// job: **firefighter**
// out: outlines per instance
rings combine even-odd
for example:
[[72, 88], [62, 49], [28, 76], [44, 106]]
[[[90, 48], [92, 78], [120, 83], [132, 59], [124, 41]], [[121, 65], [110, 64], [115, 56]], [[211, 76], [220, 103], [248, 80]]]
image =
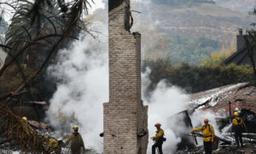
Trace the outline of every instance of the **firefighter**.
[[68, 138], [66, 144], [70, 144], [71, 152], [71, 154], [81, 154], [83, 149], [84, 152], [85, 150], [85, 148], [84, 143], [82, 137], [79, 132], [78, 133], [79, 128], [76, 124], [74, 127], [73, 125], [73, 131], [72, 135]]
[[151, 138], [155, 143], [152, 145], [152, 154], [155, 154], [156, 153], [156, 149], [158, 149], [159, 153], [159, 154], [163, 154], [162, 150], [162, 146], [163, 142], [167, 139], [164, 138], [164, 131], [165, 130], [161, 129], [161, 125], [160, 123], [156, 123], [155, 126], [157, 130], [156, 129], [156, 133], [155, 136]]
[[192, 133], [197, 131], [201, 131], [203, 136], [203, 140], [204, 146], [205, 154], [212, 154], [212, 149], [213, 143], [215, 136], [214, 130], [213, 126], [209, 124], [209, 120], [207, 119], [204, 120], [204, 125], [202, 127], [194, 128], [193, 127]]
[[29, 122], [28, 121], [27, 117], [24, 116], [20, 119], [25, 123]]
[[44, 153], [50, 153], [48, 152], [49, 150], [49, 143], [48, 142], [50, 138], [48, 131], [47, 133], [42, 136], [42, 138], [43, 144], [42, 144], [44, 151]]
[[42, 145], [44, 150], [43, 154], [61, 154], [61, 147], [60, 143], [57, 139], [50, 136], [48, 132], [46, 134], [42, 136], [43, 138], [43, 145]]
[[243, 130], [245, 129], [245, 125], [243, 119], [239, 117], [239, 113], [238, 112], [234, 112], [234, 118], [232, 120], [232, 128], [234, 132], [235, 136], [235, 138], [237, 146], [238, 148], [239, 146], [243, 147], [243, 143], [242, 136]]
[[23, 116], [20, 121], [21, 121], [22, 126], [21, 124], [23, 131], [27, 132], [25, 133], [27, 134], [33, 134], [33, 130], [29, 123], [28, 118], [24, 116]]
[[60, 149], [59, 148], [60, 146], [58, 140], [54, 138], [50, 138], [48, 141], [48, 145], [49, 149], [48, 149], [50, 154], [59, 154], [62, 152], [58, 150]]

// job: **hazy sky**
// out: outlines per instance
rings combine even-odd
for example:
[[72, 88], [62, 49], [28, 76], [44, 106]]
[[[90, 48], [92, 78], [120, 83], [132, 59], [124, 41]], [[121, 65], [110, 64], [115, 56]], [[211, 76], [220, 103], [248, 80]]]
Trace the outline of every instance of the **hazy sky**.
[[95, 0], [97, 1], [94, 0], [94, 4], [92, 4], [92, 10], [91, 8], [92, 12], [97, 9], [100, 8], [104, 8], [104, 4], [105, 5], [103, 1], [105, 0]]
[[[229, 8], [229, 9], [238, 11], [243, 12], [247, 12], [253, 8], [254, 7], [256, 7], [256, 0], [214, 0], [218, 6], [220, 6], [225, 8]], [[137, 2], [141, 2], [145, 3], [145, 2], [147, 3], [151, 1], [152, 0], [133, 0], [131, 1]]]
[[[247, 11], [252, 10], [253, 7], [256, 7], [256, 0], [213, 0], [215, 1], [217, 5], [234, 10], [245, 12], [249, 12]], [[94, 4], [92, 4], [92, 6], [89, 12], [91, 13], [95, 11], [96, 9], [100, 8], [104, 8], [104, 1], [106, 2], [107, 0], [94, 0]], [[130, 1], [137, 2], [150, 2], [150, 0], [132, 0]], [[5, 18], [9, 20], [11, 15], [6, 13]], [[7, 6], [4, 6], [4, 9], [8, 11], [11, 9]], [[1, 1], [6, 2], [11, 0], [0, 0]]]
[[256, 0], [215, 0], [216, 4], [220, 6], [234, 10], [245, 12], [247, 12], [251, 10], [255, 7], [256, 7]]

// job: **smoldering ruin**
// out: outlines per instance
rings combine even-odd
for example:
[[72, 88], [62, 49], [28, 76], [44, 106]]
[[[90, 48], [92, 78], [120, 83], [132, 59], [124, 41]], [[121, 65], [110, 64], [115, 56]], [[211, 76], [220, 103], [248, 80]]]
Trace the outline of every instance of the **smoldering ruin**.
[[[190, 134], [191, 130], [194, 126], [192, 124], [190, 117], [194, 115], [192, 114], [198, 110], [204, 111], [201, 113], [208, 112], [212, 112], [217, 116], [213, 119], [217, 121], [216, 122], [219, 132], [217, 134], [218, 141], [215, 146], [216, 153], [233, 153], [237, 150], [237, 153], [255, 153], [255, 126], [256, 122], [255, 105], [254, 101], [255, 97], [255, 87], [247, 83], [242, 83], [240, 84], [232, 85], [218, 88], [203, 92], [197, 93], [192, 95], [192, 101], [190, 108], [175, 115], [169, 118], [171, 122], [175, 119], [184, 123], [180, 125], [186, 126], [187, 130], [181, 131], [183, 133], [177, 133], [177, 135], [181, 137], [181, 143], [177, 146], [178, 153], [185, 153], [189, 152], [198, 153], [203, 153], [203, 147], [199, 146], [198, 139], [203, 137], [199, 134]], [[238, 110], [239, 110], [241, 117], [244, 119], [246, 127], [246, 131], [244, 134], [244, 141], [247, 147], [241, 150], [238, 150], [236, 148], [234, 136], [230, 122], [233, 113]], [[175, 132], [179, 132], [178, 130]]]

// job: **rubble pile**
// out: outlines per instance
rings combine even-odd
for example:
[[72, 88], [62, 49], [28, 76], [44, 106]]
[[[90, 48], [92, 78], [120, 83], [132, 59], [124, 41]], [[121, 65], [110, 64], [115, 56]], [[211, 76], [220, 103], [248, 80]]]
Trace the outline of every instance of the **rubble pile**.
[[[194, 94], [192, 94], [192, 98], [191, 102], [190, 107], [187, 111], [184, 111], [175, 115], [174, 118], [180, 117], [183, 113], [183, 120], [187, 128], [190, 129], [192, 128], [191, 120], [186, 120], [192, 115], [194, 111], [199, 110], [207, 111], [215, 113], [219, 116], [215, 119], [217, 123], [220, 134], [216, 135], [217, 137], [218, 143], [216, 143], [214, 153], [219, 154], [225, 153], [226, 154], [247, 154], [256, 153], [256, 87], [247, 83], [238, 83], [240, 84], [231, 85], [218, 88]], [[204, 149], [202, 145], [198, 144], [196, 138], [201, 137], [202, 139], [202, 134], [177, 134], [181, 136], [182, 140], [178, 147], [177, 154], [193, 153], [197, 154], [203, 153]], [[234, 111], [239, 112], [240, 116], [243, 120], [246, 126], [245, 132], [243, 134], [243, 140], [246, 146], [242, 148], [238, 148], [235, 144], [234, 134], [232, 131], [231, 119]], [[187, 112], [189, 115], [184, 116], [184, 112]]]

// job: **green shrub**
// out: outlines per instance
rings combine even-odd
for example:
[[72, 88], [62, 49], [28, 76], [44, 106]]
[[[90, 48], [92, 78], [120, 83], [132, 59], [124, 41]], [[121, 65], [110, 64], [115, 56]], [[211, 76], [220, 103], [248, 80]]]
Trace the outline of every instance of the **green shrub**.
[[253, 74], [253, 70], [250, 66], [244, 65], [237, 65], [233, 64], [229, 65], [203, 65], [197, 66], [185, 64], [175, 65], [171, 65], [171, 63], [168, 59], [164, 60], [162, 59], [155, 61], [145, 61], [143, 67], [144, 70], [148, 66], [151, 70], [150, 78], [152, 82], [148, 90], [153, 90], [159, 81], [165, 79], [172, 84], [180, 87], [192, 93], [206, 90], [222, 86], [229, 84], [233, 84], [243, 82], [255, 83], [255, 78]]

